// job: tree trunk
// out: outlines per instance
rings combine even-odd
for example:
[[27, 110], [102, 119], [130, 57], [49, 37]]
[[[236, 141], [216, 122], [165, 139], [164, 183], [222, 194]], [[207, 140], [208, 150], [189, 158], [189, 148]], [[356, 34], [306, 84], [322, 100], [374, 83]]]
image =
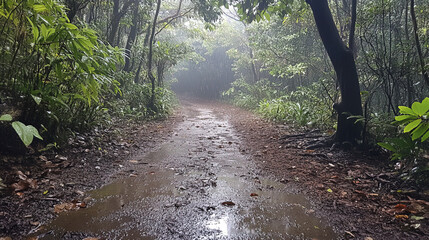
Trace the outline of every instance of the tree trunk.
[[138, 2], [136, 1], [134, 5], [133, 17], [132, 21], [132, 25], [130, 29], [130, 33], [129, 33], [125, 49], [125, 64], [123, 70], [127, 72], [130, 72], [131, 68], [131, 60], [130, 62], [131, 56], [131, 49], [136, 39], [137, 33], [138, 22], [139, 14]]
[[114, 41], [117, 31], [119, 27], [120, 18], [119, 17], [119, 0], [114, 0], [112, 17], [110, 25], [110, 29], [108, 37], [108, 41], [112, 46], [114, 45]]
[[356, 143], [356, 140], [361, 139], [362, 125], [354, 123], [356, 119], [347, 119], [351, 115], [362, 115], [363, 113], [361, 103], [360, 89], [357, 71], [352, 51], [347, 47], [341, 39], [333, 19], [327, 0], [306, 0], [313, 12], [314, 19], [318, 29], [319, 34], [336, 73], [341, 95], [341, 102], [333, 105], [338, 114], [337, 131], [335, 135], [335, 141], [340, 142], [345, 142]]
[[127, 0], [123, 5], [121, 9], [119, 11], [120, 5], [120, 0], [114, 0], [113, 10], [110, 27], [111, 25], [110, 31], [108, 37], [108, 41], [110, 45], [115, 46], [115, 37], [117, 34], [119, 28], [120, 22], [122, 18], [126, 13], [133, 2], [139, 2], [135, 0]]
[[411, 0], [410, 6], [411, 20], [412, 18], [414, 36], [419, 59], [420, 62], [421, 72], [423, 76], [423, 78], [426, 84], [429, 86], [429, 75], [425, 68], [425, 63], [423, 55], [419, 38], [418, 33], [418, 28], [417, 23], [414, 6], [414, 0]]
[[150, 36], [148, 45], [149, 43], [148, 63], [147, 61], [148, 67], [148, 78], [150, 79], [152, 88], [151, 91], [151, 96], [149, 104], [149, 108], [156, 112], [155, 101], [155, 80], [156, 80], [152, 72], [152, 68], [153, 64], [152, 62], [153, 56], [153, 45], [156, 27], [157, 20], [158, 16], [160, 10], [161, 0], [157, 0], [157, 5], [155, 14], [153, 22]]

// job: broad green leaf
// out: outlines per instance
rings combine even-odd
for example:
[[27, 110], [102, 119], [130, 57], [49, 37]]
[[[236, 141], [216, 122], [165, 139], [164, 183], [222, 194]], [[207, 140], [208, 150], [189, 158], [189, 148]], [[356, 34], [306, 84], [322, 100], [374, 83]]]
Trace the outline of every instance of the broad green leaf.
[[412, 136], [412, 140], [415, 140], [421, 137], [429, 128], [429, 124], [427, 123], [422, 123], [424, 124], [420, 124], [413, 132]]
[[9, 114], [5, 114], [0, 116], [0, 121], [12, 121], [12, 116]]
[[27, 19], [29, 22], [32, 28], [33, 38], [34, 42], [36, 42], [39, 37], [39, 31], [38, 27], [34, 25], [33, 21], [28, 17], [27, 18]]
[[407, 125], [404, 129], [404, 133], [410, 132], [412, 130], [418, 126], [422, 121], [421, 119], [416, 119], [418, 120], [415, 120]]
[[414, 102], [412, 105], [412, 110], [417, 114], [420, 116], [421, 116], [429, 110], [429, 105], [426, 105], [422, 103], [418, 102]]
[[43, 140], [43, 139], [40, 135], [38, 131], [35, 127], [31, 125], [28, 125], [26, 126], [28, 131], [35, 137], [41, 140]]
[[429, 138], [429, 131], [427, 132], [422, 136], [421, 141], [422, 142], [423, 142], [427, 139]]
[[69, 29], [73, 30], [78, 29], [76, 25], [69, 23], [65, 23], [64, 25]]
[[35, 101], [37, 105], [39, 105], [42, 99], [43, 98], [41, 98], [37, 96], [31, 95], [34, 100]]
[[33, 7], [34, 11], [38, 12], [42, 12], [47, 10], [46, 6], [41, 4], [37, 4], [33, 5]]
[[407, 114], [417, 116], [417, 115], [411, 108], [404, 106], [399, 106], [398, 108], [400, 109], [400, 113], [403, 114]]
[[33, 139], [33, 133], [28, 130], [26, 125], [21, 122], [17, 121], [16, 121], [12, 123], [12, 126], [26, 147], [27, 147], [32, 143]]
[[45, 39], [46, 41], [48, 34], [48, 30], [46, 26], [44, 25], [46, 24], [41, 24], [40, 27], [40, 32], [44, 40]]
[[401, 121], [408, 120], [414, 120], [418, 117], [417, 116], [411, 115], [399, 115], [401, 116], [397, 116], [396, 115], [395, 120], [399, 122]]
[[380, 142], [376, 144], [378, 144], [378, 145], [390, 151], [394, 152], [396, 149], [395, 147], [388, 143], [382, 142]]

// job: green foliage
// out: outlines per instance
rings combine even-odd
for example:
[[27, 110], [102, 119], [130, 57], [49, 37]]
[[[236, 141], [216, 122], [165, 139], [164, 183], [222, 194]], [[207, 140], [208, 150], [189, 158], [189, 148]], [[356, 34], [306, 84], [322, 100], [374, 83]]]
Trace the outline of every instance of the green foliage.
[[280, 96], [278, 91], [275, 88], [276, 84], [270, 82], [266, 80], [262, 80], [256, 83], [252, 84], [247, 83], [244, 79], [239, 79], [231, 84], [231, 88], [226, 91], [222, 94], [225, 98], [229, 100], [234, 104], [240, 107], [248, 109], [254, 109], [258, 106], [261, 101], [275, 98]]
[[[16, 1], [10, 0], [0, 6], [0, 22], [4, 34], [0, 35], [2, 56], [0, 60], [1, 68], [1, 75], [0, 91], [10, 98], [2, 99], [9, 104], [18, 106], [24, 113], [18, 118], [23, 122], [30, 123], [35, 126], [43, 126], [49, 131], [44, 133], [51, 139], [60, 138], [66, 131], [84, 129], [95, 123], [104, 110], [102, 106], [106, 95], [119, 93], [119, 84], [111, 76], [116, 69], [116, 65], [122, 61], [122, 52], [117, 48], [109, 47], [98, 41], [95, 31], [85, 27], [80, 27], [69, 22], [63, 6], [54, 0]], [[27, 146], [33, 136], [40, 137], [36, 134], [30, 135], [36, 129], [25, 127], [19, 123], [13, 126]]]
[[427, 184], [429, 180], [428, 176], [429, 170], [429, 162], [425, 154], [427, 154], [427, 146], [423, 143], [428, 139], [429, 135], [428, 129], [429, 129], [428, 119], [429, 111], [429, 98], [425, 98], [422, 102], [414, 102], [410, 108], [405, 106], [399, 106], [399, 112], [401, 115], [395, 117], [395, 124], [399, 125], [403, 128], [401, 136], [394, 138], [387, 138], [382, 142], [378, 143], [379, 146], [392, 152], [391, 160], [398, 160], [405, 166], [403, 170], [405, 178], [413, 178], [418, 183]]
[[131, 119], [138, 121], [146, 119], [159, 118], [165, 117], [170, 114], [177, 103], [174, 93], [166, 88], [157, 87], [155, 90], [155, 108], [158, 112], [153, 112], [148, 108], [151, 96], [151, 86], [149, 83], [139, 84], [133, 83], [133, 74], [121, 72], [116, 74], [117, 79], [121, 82], [122, 95], [116, 97], [107, 102], [107, 105], [111, 111], [111, 115], [123, 118]]
[[429, 98], [425, 98], [422, 102], [414, 102], [411, 108], [404, 106], [399, 106], [400, 111], [399, 112], [401, 115], [395, 117], [395, 121], [404, 127], [403, 133], [411, 133], [411, 137], [413, 141], [414, 140], [421, 138], [421, 142], [423, 142], [429, 138], [429, 118], [428, 120], [429, 114]]
[[297, 90], [289, 93], [285, 93], [282, 97], [270, 100], [265, 100], [259, 104], [258, 112], [262, 114], [265, 117], [280, 122], [290, 123], [298, 126], [309, 127], [317, 127], [323, 129], [328, 129], [332, 128], [334, 121], [331, 108], [328, 103], [318, 96], [317, 91], [319, 86], [315, 84], [309, 87], [301, 87]]
[[392, 152], [392, 160], [403, 160], [417, 155], [419, 151], [419, 150], [415, 141], [411, 140], [408, 136], [404, 136], [402, 137], [391, 138], [387, 138], [382, 142], [378, 143], [378, 145]]
[[[26, 147], [27, 147], [33, 142], [33, 138], [35, 137], [40, 139], [43, 140], [38, 131], [34, 126], [30, 125], [26, 125], [19, 121], [13, 121], [11, 125]], [[12, 116], [9, 114], [5, 114], [0, 116], [0, 121], [8, 122], [12, 121]]]

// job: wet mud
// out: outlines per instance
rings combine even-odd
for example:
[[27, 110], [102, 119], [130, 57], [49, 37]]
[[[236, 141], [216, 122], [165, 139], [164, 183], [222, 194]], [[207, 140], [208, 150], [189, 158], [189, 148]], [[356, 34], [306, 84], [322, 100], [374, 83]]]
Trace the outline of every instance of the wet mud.
[[29, 236], [41, 239], [81, 239], [85, 237], [91, 237], [103, 239], [320, 239], [337, 239], [338, 237], [326, 220], [316, 217], [314, 207], [305, 196], [289, 190], [286, 185], [267, 176], [260, 177], [255, 161], [241, 148], [242, 144], [236, 131], [226, 118], [216, 111], [184, 101], [183, 114], [184, 121], [178, 125], [171, 138], [151, 153], [134, 156], [131, 161], [135, 164], [135, 169], [129, 176], [116, 180], [110, 184], [88, 193], [92, 200], [88, 207], [75, 211], [61, 212], [57, 218], [50, 223], [42, 226]]

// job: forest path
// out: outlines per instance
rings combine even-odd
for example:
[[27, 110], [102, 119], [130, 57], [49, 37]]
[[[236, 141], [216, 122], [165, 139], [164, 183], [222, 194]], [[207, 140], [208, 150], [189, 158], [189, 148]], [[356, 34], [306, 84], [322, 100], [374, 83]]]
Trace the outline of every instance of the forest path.
[[266, 177], [261, 177], [253, 159], [240, 148], [240, 137], [226, 116], [208, 104], [182, 101], [182, 113], [184, 121], [178, 124], [172, 137], [152, 152], [132, 159], [138, 168], [128, 177], [119, 179], [110, 184], [88, 193], [93, 199], [91, 206], [80, 210], [60, 213], [58, 217], [34, 235], [42, 239], [81, 239], [85, 237], [92, 237], [110, 239], [320, 239], [335, 239], [336, 235], [331, 228], [314, 216], [312, 206], [304, 195], [291, 193], [284, 184]]

